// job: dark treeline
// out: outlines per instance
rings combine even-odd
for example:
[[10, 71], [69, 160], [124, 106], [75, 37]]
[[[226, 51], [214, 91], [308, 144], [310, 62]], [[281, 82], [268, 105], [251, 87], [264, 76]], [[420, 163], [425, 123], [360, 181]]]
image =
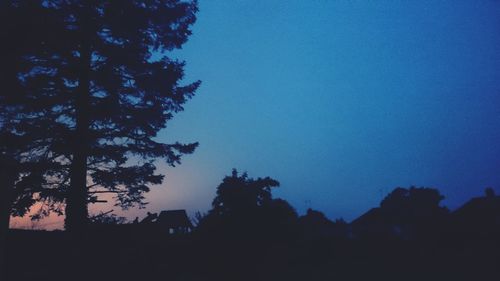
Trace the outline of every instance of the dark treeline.
[[[221, 280], [428, 280], [496, 280], [500, 271], [500, 199], [491, 188], [486, 189], [485, 195], [470, 200], [457, 210], [451, 211], [439, 204], [444, 198], [437, 189], [424, 187], [396, 188], [381, 201], [379, 206], [371, 209], [350, 223], [340, 219], [332, 221], [319, 211], [310, 209], [301, 217], [286, 200], [273, 198], [271, 190], [279, 186], [279, 182], [268, 177], [254, 179], [235, 170], [230, 176], [225, 177], [219, 186], [211, 208], [206, 214], [198, 214], [193, 220], [197, 226], [186, 225], [178, 232], [168, 232], [170, 225], [161, 224], [163, 215], [181, 213], [177, 211], [150, 215], [140, 221], [126, 222], [121, 218], [105, 213], [95, 217], [84, 240], [79, 240], [79, 245], [67, 232], [57, 231], [50, 232], [12, 230], [10, 234], [9, 265], [11, 280], [30, 280], [35, 277], [41, 280], [62, 280], [70, 276], [84, 280]], [[58, 257], [63, 254], [80, 262], [75, 263]], [[32, 257], [38, 255], [41, 259]]]

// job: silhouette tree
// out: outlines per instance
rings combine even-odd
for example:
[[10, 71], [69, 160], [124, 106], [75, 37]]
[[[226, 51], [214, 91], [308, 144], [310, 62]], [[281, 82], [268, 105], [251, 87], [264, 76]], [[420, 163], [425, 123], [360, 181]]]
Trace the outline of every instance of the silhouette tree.
[[161, 0], [153, 1], [70, 1], [48, 1], [36, 3], [29, 1], [14, 1], [12, 7], [18, 10], [31, 10], [34, 17], [42, 17], [43, 29], [36, 48], [32, 48], [22, 55], [22, 68], [17, 71], [15, 77], [20, 82], [22, 94], [6, 98], [4, 104], [14, 111], [15, 118], [10, 122], [2, 124], [3, 130], [24, 141], [29, 139], [33, 146], [24, 150], [44, 165], [39, 174], [42, 189], [49, 189], [65, 200], [66, 229], [76, 231], [85, 227], [88, 221], [87, 203], [99, 201], [98, 195], [110, 193], [115, 195], [118, 205], [124, 208], [145, 204], [143, 194], [149, 190], [149, 185], [162, 183], [163, 176], [155, 173], [154, 159], [162, 158], [170, 165], [179, 164], [181, 155], [192, 153], [198, 144], [165, 144], [157, 141], [155, 137], [173, 115], [183, 109], [183, 104], [192, 97], [200, 81], [182, 87], [184, 62], [168, 58], [168, 52], [181, 47], [191, 33], [190, 26], [194, 23], [197, 6], [196, 1]]
[[381, 203], [381, 208], [395, 212], [400, 211], [412, 211], [413, 214], [425, 212], [430, 214], [438, 210], [442, 210], [445, 208], [440, 206], [440, 203], [444, 198], [437, 189], [421, 187], [422, 188], [410, 187], [409, 189], [398, 187], [383, 199]]
[[264, 178], [253, 179], [248, 177], [247, 173], [244, 173], [239, 177], [237, 170], [233, 168], [232, 175], [224, 178], [222, 183], [218, 186], [216, 196], [213, 201], [212, 206], [212, 213], [222, 216], [228, 216], [245, 214], [254, 210], [257, 208], [269, 203], [272, 199], [271, 188], [279, 186], [279, 182], [268, 177]]
[[409, 189], [398, 187], [383, 199], [380, 205], [383, 216], [390, 224], [407, 229], [416, 234], [429, 231], [437, 231], [437, 227], [445, 218], [449, 211], [446, 207], [440, 206], [440, 203], [444, 198], [437, 189], [421, 187], [420, 188], [410, 187]]
[[248, 177], [246, 173], [239, 175], [237, 170], [233, 169], [231, 176], [226, 176], [217, 188], [217, 192], [212, 204], [212, 208], [207, 215], [199, 220], [198, 228], [203, 231], [209, 229], [212, 234], [233, 234], [233, 238], [246, 238], [250, 239], [259, 238], [267, 238], [279, 236], [287, 231], [292, 232], [297, 219], [297, 214], [293, 207], [286, 201], [281, 199], [273, 199], [271, 189], [279, 186], [279, 182], [269, 177], [253, 179]]
[[[0, 141], [0, 259], [3, 258], [3, 251], [11, 215], [24, 215], [35, 202], [34, 197], [35, 193], [41, 202], [48, 203], [47, 207], [57, 211], [58, 207], [55, 203], [53, 193], [49, 190], [42, 190], [43, 181], [41, 177], [43, 169], [48, 173], [56, 167], [49, 164], [42, 154], [37, 153], [36, 149], [44, 139], [35, 137], [34, 130], [27, 132], [27, 128], [20, 127], [18, 121], [19, 113], [26, 110], [31, 104], [22, 104], [18, 102], [25, 92], [22, 88], [22, 84], [18, 76], [26, 66], [26, 62], [22, 57], [28, 53], [33, 52], [40, 47], [43, 30], [51, 30], [43, 28], [45, 24], [42, 18], [46, 17], [38, 7], [28, 5], [22, 9], [17, 8], [17, 1], [0, 1], [0, 37], [3, 41], [0, 45], [0, 84]], [[38, 131], [43, 131], [43, 122], [40, 122]], [[4, 264], [0, 260], [0, 267]]]
[[16, 93], [19, 94], [20, 90], [20, 84], [17, 80], [17, 76], [21, 63], [22, 50], [25, 51], [28, 44], [16, 36], [21, 32], [28, 36], [34, 33], [29, 33], [25, 25], [18, 21], [20, 14], [15, 14], [16, 11], [6, 1], [2, 1], [0, 8], [0, 37], [10, 39], [0, 44], [0, 60], [3, 62], [0, 65], [0, 85], [2, 85], [0, 92], [0, 185], [1, 215], [0, 224], [3, 230], [8, 227], [13, 196], [14, 185], [19, 175], [18, 159], [16, 158], [22, 145], [20, 141], [13, 132], [9, 132], [8, 128], [15, 116], [12, 109], [7, 104], [14, 99]]

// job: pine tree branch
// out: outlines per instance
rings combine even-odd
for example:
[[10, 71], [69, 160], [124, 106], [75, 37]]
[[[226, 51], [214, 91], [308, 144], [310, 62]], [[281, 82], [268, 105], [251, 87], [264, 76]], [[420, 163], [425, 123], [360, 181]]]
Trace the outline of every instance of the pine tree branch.
[[123, 193], [127, 193], [126, 191], [114, 190], [108, 190], [106, 191], [90, 191], [87, 193], [92, 194], [99, 194], [112, 193], [116, 194]]

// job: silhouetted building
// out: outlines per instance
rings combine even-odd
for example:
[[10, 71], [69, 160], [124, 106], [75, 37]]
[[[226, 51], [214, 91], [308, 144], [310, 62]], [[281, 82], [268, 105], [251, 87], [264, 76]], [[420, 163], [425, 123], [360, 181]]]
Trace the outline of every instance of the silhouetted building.
[[156, 220], [156, 222], [162, 231], [165, 231], [170, 234], [185, 234], [191, 232], [193, 228], [193, 226], [185, 210], [171, 210], [167, 211], [162, 211]]
[[334, 238], [349, 238], [349, 225], [342, 220], [337, 220], [335, 223], [330, 220], [321, 212], [310, 209], [308, 209], [306, 214], [298, 218], [298, 222], [302, 230], [302, 233], [307, 237], [314, 239], [325, 237]]
[[373, 208], [368, 211], [356, 219], [351, 222], [351, 226], [352, 236], [356, 238], [362, 237], [383, 236], [392, 236], [399, 235], [401, 231], [399, 227], [391, 225], [387, 218], [385, 217], [381, 208]]
[[405, 221], [406, 218], [400, 214], [395, 214], [383, 208], [377, 208], [379, 207], [371, 209], [350, 223], [351, 237], [357, 238], [366, 237], [380, 237], [393, 238], [397, 237], [405, 239], [411, 239], [415, 238], [416, 230], [416, 225], [410, 221]]
[[485, 190], [485, 196], [481, 197], [477, 197], [470, 200], [461, 207], [454, 211], [452, 215], [455, 225], [460, 233], [491, 233], [493, 232], [500, 233], [500, 196], [495, 195], [493, 189], [489, 188]]
[[156, 222], [156, 221], [158, 217], [156, 213], [152, 214], [154, 213], [147, 212], [147, 214], [145, 218], [140, 221], [141, 224], [150, 224]]
[[193, 226], [185, 210], [169, 210], [167, 211], [161, 211], [159, 215], [154, 213], [147, 212], [146, 217], [141, 220], [139, 224], [144, 229], [148, 228], [151, 231], [159, 231], [164, 233], [173, 234], [183, 234], [191, 232], [193, 230]]

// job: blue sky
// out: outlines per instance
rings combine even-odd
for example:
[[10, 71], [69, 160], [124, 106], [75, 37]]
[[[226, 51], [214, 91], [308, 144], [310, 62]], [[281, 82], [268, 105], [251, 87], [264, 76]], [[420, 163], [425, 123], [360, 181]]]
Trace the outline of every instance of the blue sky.
[[218, 183], [235, 168], [254, 177], [270, 176], [282, 182], [274, 194], [289, 201], [302, 214], [308, 206], [322, 211], [332, 219], [342, 217], [349, 221], [378, 204], [383, 197], [395, 187], [421, 186], [436, 187], [446, 196], [445, 205], [455, 208], [471, 197], [481, 195], [485, 187], [490, 186], [500, 192], [500, 1], [398, 1], [297, 0], [282, 1], [200, 0], [200, 11], [191, 37], [182, 50], [175, 51], [173, 56], [186, 60], [186, 82], [202, 79], [202, 85], [195, 96], [158, 137], [165, 141], [201, 142], [195, 154], [185, 157], [182, 165], [175, 168], [160, 167], [167, 175], [165, 184], [154, 188], [147, 196], [150, 204], [146, 210], [132, 210], [125, 214], [131, 218], [167, 209], [187, 208], [190, 213], [209, 210]]
[[148, 195], [151, 211], [185, 207], [192, 212], [207, 210], [222, 178], [234, 167], [254, 177], [270, 176], [282, 182], [275, 195], [289, 201], [302, 213], [308, 206], [321, 210], [331, 218], [343, 217], [350, 220], [379, 203], [386, 194], [397, 186], [426, 186], [439, 188], [446, 197], [445, 204], [453, 209], [471, 197], [481, 195], [485, 187], [500, 188], [500, 1], [488, 1], [205, 1], [201, 0], [198, 20], [193, 29], [194, 34], [182, 50], [175, 52], [175, 56], [186, 60], [186, 81], [202, 80], [202, 85], [195, 97], [160, 136], [163, 141], [200, 141], [200, 148], [192, 155], [185, 157], [182, 166], [167, 169], [166, 183]]

